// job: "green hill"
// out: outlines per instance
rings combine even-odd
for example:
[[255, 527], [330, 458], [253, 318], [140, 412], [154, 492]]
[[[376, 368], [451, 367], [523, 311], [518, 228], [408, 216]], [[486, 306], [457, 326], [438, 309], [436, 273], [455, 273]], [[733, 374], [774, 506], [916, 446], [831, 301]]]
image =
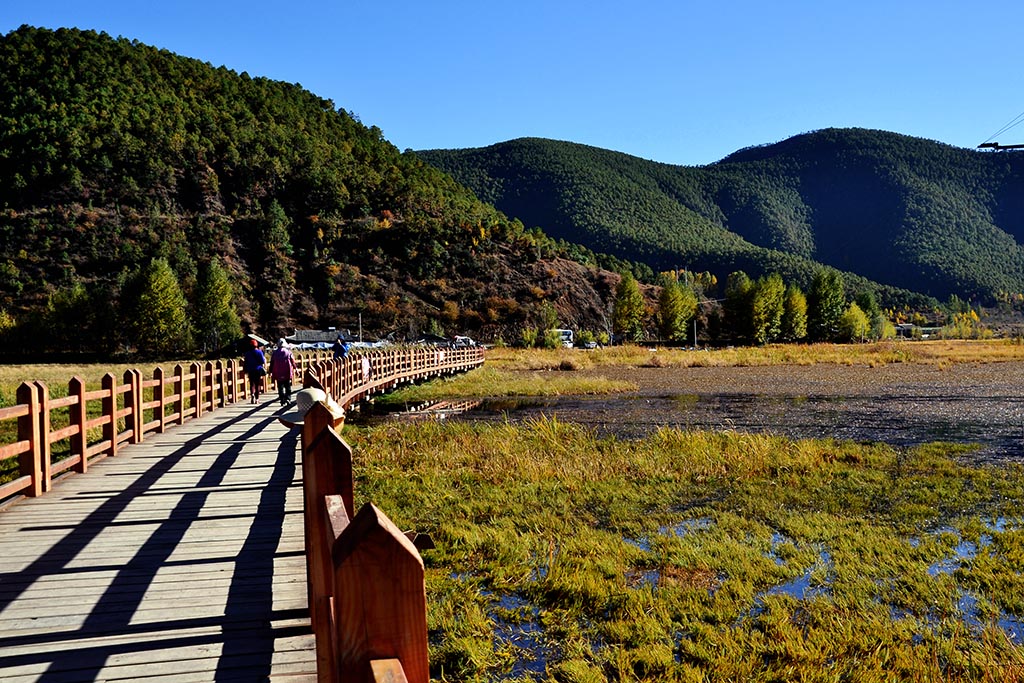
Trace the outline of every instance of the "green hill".
[[1024, 155], [975, 152], [898, 134], [858, 129], [833, 129], [797, 136], [781, 143], [743, 150], [704, 168], [673, 166], [572, 143], [523, 138], [481, 149], [421, 151], [420, 156], [475, 190], [480, 197], [528, 225], [542, 225], [548, 233], [624, 259], [643, 260], [656, 269], [683, 267], [725, 274], [741, 268], [753, 276], [774, 271], [805, 285], [819, 262], [862, 277], [851, 281], [855, 288], [881, 282], [878, 292], [885, 301], [907, 300], [907, 291], [943, 299], [951, 295], [988, 302], [1002, 295], [1024, 292], [1024, 182]]
[[299, 86], [241, 74], [127, 40], [87, 31], [22, 28], [0, 38], [0, 306], [4, 325], [16, 324], [15, 343], [39, 348], [112, 351], [135, 343], [124, 335], [124, 300], [131, 295], [131, 273], [155, 257], [168, 261], [188, 301], [196, 301], [202, 269], [213, 259], [222, 264], [234, 291], [234, 305], [245, 326], [266, 336], [290, 333], [295, 327], [355, 327], [359, 319], [370, 334], [411, 333], [441, 327], [447, 334], [503, 335], [534, 319], [544, 302], [554, 303], [564, 323], [598, 325], [613, 285], [608, 273], [565, 259], [594, 260], [586, 250], [559, 244], [501, 213], [413, 154], [402, 154], [375, 129]]

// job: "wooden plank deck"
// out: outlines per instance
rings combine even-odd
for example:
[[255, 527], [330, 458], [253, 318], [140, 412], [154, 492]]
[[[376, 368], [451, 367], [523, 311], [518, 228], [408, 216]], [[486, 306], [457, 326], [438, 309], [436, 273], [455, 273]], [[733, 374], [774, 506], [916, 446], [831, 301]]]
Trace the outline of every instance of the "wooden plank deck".
[[4, 683], [142, 680], [204, 681], [315, 681], [315, 651], [307, 610], [302, 521], [302, 496], [297, 429], [290, 432], [275, 419], [276, 404], [267, 397], [259, 407], [240, 402], [148, 438], [93, 466], [88, 474], [68, 477], [42, 498], [24, 500], [0, 512], [0, 678]]

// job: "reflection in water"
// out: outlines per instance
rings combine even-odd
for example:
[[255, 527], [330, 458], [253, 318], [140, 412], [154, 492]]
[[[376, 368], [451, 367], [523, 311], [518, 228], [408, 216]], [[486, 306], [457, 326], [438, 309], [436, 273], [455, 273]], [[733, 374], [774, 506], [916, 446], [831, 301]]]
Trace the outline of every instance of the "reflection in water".
[[[590, 426], [600, 435], [613, 435], [623, 438], [641, 438], [663, 427], [690, 429], [732, 430], [773, 433], [794, 438], [831, 438], [906, 446], [936, 441], [980, 444], [978, 456], [991, 459], [1019, 459], [1024, 431], [1019, 406], [1005, 399], [952, 396], [794, 396], [739, 394], [686, 394], [652, 395], [634, 394], [609, 397], [560, 397], [436, 402], [426, 406], [413, 406], [399, 414], [400, 420], [432, 417], [470, 421], [509, 421], [515, 423], [546, 416]], [[384, 419], [372, 410], [353, 417], [353, 421], [362, 423]]]
[[477, 399], [468, 399], [464, 400], [439, 400], [419, 403], [409, 406], [403, 411], [389, 414], [392, 418], [411, 419], [421, 418], [426, 419], [445, 419], [452, 416], [461, 414], [479, 407], [483, 402]]

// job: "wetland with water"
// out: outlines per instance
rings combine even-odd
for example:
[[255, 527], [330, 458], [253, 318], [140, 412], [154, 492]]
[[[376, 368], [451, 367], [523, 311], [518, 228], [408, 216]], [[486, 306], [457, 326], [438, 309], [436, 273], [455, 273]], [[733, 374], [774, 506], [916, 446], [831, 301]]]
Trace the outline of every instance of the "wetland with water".
[[[629, 364], [569, 362], [554, 354], [504, 370], [522, 394], [558, 387], [562, 396], [459, 399], [458, 383], [444, 389], [450, 398], [353, 413], [350, 422], [367, 424], [435, 418], [449, 423], [366, 431], [367, 482], [438, 537], [427, 589], [439, 614], [434, 667], [487, 675], [489, 680], [624, 680], [626, 676], [649, 680], [792, 680], [796, 672], [812, 680], [1024, 680], [1024, 623], [1020, 597], [1020, 467], [1024, 453], [1024, 362], [828, 363], [776, 365], [669, 366], [687, 359], [633, 356]], [[587, 386], [586, 378], [629, 382], [633, 389], [602, 395], [569, 395], [561, 386]], [[742, 436], [747, 432], [848, 442], [841, 444], [798, 444]], [[644, 441], [621, 449], [593, 436]], [[971, 448], [912, 448], [933, 442], [972, 444]], [[491, 424], [493, 429], [463, 430], [462, 422]], [[666, 427], [687, 431], [646, 437]]]
[[[391, 414], [400, 418], [431, 416], [467, 421], [522, 421], [543, 416], [586, 425], [600, 434], [613, 434], [622, 438], [641, 438], [662, 427], [763, 432], [797, 438], [822, 438], [885, 443], [899, 447], [937, 441], [977, 444], [973, 458], [990, 461], [1024, 460], [1024, 363], [1019, 362], [959, 363], [947, 367], [919, 364], [890, 364], [882, 366], [820, 364], [797, 366], [719, 367], [609, 367], [580, 371], [635, 382], [637, 391], [607, 396], [522, 397], [466, 401], [446, 401], [430, 406], [407, 406], [417, 411]], [[362, 419], [381, 419], [380, 413]]]

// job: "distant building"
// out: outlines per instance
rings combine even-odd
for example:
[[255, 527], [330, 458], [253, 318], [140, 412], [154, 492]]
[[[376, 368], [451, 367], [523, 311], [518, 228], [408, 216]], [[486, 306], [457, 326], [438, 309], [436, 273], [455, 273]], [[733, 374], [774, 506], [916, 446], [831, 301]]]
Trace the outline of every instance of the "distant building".
[[293, 334], [284, 338], [289, 344], [298, 349], [329, 349], [340, 336], [342, 340], [350, 343], [358, 340], [349, 334], [348, 330], [339, 330], [335, 328], [330, 328], [326, 330], [295, 330]]

